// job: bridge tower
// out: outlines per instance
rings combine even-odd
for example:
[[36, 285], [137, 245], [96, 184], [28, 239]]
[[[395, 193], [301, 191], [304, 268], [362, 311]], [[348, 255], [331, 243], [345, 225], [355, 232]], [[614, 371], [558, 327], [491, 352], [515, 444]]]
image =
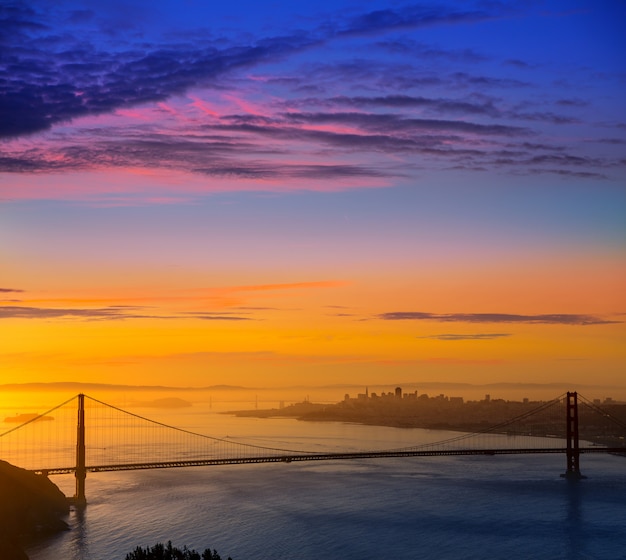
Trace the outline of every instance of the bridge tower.
[[567, 468], [566, 472], [562, 476], [568, 479], [576, 479], [584, 478], [580, 471], [579, 460], [580, 453], [579, 446], [578, 404], [577, 399], [577, 392], [567, 392], [566, 401], [566, 432], [567, 446], [566, 450]]
[[82, 505], [86, 504], [85, 486], [86, 472], [85, 429], [85, 419], [84, 394], [78, 394], [78, 413], [77, 434], [76, 457], [76, 467], [75, 471], [76, 485], [75, 495], [73, 499], [74, 503], [78, 505]]

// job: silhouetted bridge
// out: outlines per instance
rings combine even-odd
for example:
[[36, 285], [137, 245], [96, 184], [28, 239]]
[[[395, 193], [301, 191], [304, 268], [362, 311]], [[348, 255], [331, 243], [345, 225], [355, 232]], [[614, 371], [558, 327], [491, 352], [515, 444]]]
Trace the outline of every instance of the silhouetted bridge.
[[[76, 502], [85, 503], [85, 480], [88, 472], [103, 472], [222, 465], [389, 458], [395, 457], [482, 456], [532, 454], [566, 454], [566, 478], [581, 478], [579, 459], [581, 454], [598, 453], [625, 453], [626, 424], [584, 398], [585, 410], [594, 412], [606, 423], [621, 430], [620, 446], [580, 440], [578, 394], [570, 392], [507, 421], [476, 433], [466, 433], [440, 441], [395, 449], [336, 452], [316, 452], [269, 447], [238, 442], [228, 438], [217, 438], [174, 427], [145, 418], [81, 394], [36, 417], [0, 435], [0, 457], [35, 472], [47, 475], [74, 473], [76, 478]], [[75, 400], [78, 404], [78, 417], [74, 416], [75, 440], [53, 422], [44, 422], [54, 411], [71, 410], [76, 414]], [[22, 435], [35, 426], [49, 428], [31, 439]], [[563, 437], [546, 435], [546, 427], [556, 428], [551, 431], [562, 432]], [[85, 439], [88, 431], [90, 446]], [[516, 446], [510, 446], [512, 436]]]

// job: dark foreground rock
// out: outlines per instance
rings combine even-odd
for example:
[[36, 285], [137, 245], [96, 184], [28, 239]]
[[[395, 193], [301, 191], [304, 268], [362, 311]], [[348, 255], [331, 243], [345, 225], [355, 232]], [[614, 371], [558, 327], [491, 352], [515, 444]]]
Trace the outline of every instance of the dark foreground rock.
[[69, 512], [69, 504], [64, 494], [47, 478], [14, 466], [4, 461], [0, 461], [0, 559], [5, 560], [27, 560], [27, 556], [22, 549], [22, 544], [31, 540], [47, 536], [68, 529], [68, 525], [60, 518]]

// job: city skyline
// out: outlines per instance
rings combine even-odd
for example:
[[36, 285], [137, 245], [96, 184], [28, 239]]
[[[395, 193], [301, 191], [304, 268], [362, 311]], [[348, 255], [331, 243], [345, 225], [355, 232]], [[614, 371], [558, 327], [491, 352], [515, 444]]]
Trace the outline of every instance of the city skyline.
[[626, 294], [626, 138], [623, 4], [610, 2], [491, 3], [323, 2], [308, 6], [278, 0], [265, 10], [245, 0], [219, 5], [191, 2], [110, 2], [33, 0], [0, 6], [3, 48], [0, 93], [0, 324], [2, 383], [70, 382], [188, 386], [225, 384], [253, 386], [402, 383], [416, 381], [450, 383], [562, 383], [624, 387]]

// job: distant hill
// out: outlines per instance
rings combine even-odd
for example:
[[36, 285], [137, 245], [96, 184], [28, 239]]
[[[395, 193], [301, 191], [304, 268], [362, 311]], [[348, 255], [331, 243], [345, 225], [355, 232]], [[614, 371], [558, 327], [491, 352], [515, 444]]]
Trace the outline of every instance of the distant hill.
[[[67, 381], [59, 382], [41, 382], [0, 384], [0, 390], [21, 390], [35, 389], [39, 390], [54, 389], [72, 389], [76, 390], [87, 389], [118, 390], [185, 391], [219, 391], [297, 389], [360, 389], [367, 385], [371, 388], [387, 388], [396, 386], [409, 387], [462, 389], [489, 389], [496, 388], [519, 389], [559, 389], [569, 385], [564, 382], [542, 383], [498, 382], [481, 384], [455, 382], [403, 381], [365, 384], [361, 383], [341, 383], [321, 385], [300, 384], [276, 387], [252, 387], [223, 384], [204, 386], [179, 386], [114, 384]], [[598, 386], [575, 384], [578, 389], [596, 388]], [[609, 389], [614, 386], [602, 386]]]
[[95, 383], [88, 383], [69, 381], [64, 382], [53, 382], [45, 383], [41, 382], [10, 384], [4, 384], [0, 385], [0, 390], [10, 391], [13, 390], [72, 390], [76, 391], [91, 390], [122, 391], [188, 391], [226, 391], [249, 390], [258, 390], [254, 388], [222, 384], [202, 387], [182, 387], [155, 385], [133, 385], [117, 384]]

